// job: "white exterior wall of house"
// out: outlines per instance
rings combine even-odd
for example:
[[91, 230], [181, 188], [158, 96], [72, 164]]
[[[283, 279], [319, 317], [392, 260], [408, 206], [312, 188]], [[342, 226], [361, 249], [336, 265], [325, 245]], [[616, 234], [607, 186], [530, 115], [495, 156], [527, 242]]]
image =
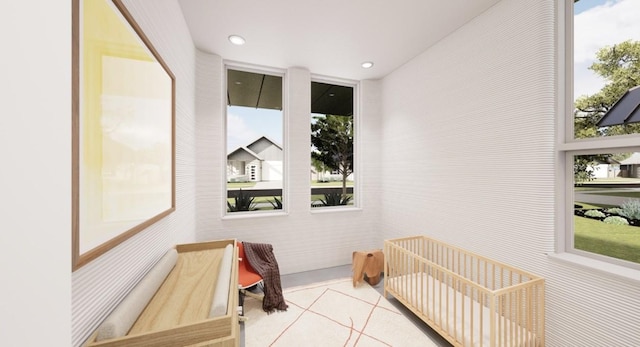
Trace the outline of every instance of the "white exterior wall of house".
[[283, 161], [264, 161], [262, 164], [262, 181], [283, 181]]
[[[556, 118], [556, 101], [561, 92], [556, 89], [555, 1], [508, 0], [502, 1], [385, 78], [382, 87], [383, 120], [382, 129], [382, 227], [383, 238], [425, 234], [546, 277], [546, 346], [640, 346], [640, 272], [636, 281], [572, 263], [564, 262], [552, 256], [555, 250], [556, 191], [563, 189], [555, 186], [557, 170], [555, 166]], [[415, 179], [415, 172], [420, 172], [420, 180]]]
[[[13, 53], [4, 56], [5, 72], [4, 111], [13, 117], [3, 117], [2, 156], [15, 169], [1, 169], [2, 192], [11, 199], [2, 220], [0, 239], [5, 248], [0, 254], [3, 276], [0, 344], [11, 346], [77, 346], [167, 249], [176, 243], [232, 237], [248, 241], [273, 243], [283, 274], [351, 263], [352, 250], [380, 247], [383, 238], [424, 233], [543, 275], [547, 278], [547, 346], [640, 346], [640, 284], [609, 274], [555, 260], [547, 254], [554, 252], [554, 185], [555, 101], [554, 14], [552, 1], [504, 0], [381, 81], [363, 81], [358, 153], [362, 203], [362, 210], [334, 213], [309, 214], [309, 71], [299, 68], [287, 69], [288, 95], [288, 178], [289, 216], [265, 218], [221, 220], [226, 156], [224, 152], [224, 90], [222, 57], [195, 51], [176, 0], [124, 1], [179, 80], [176, 104], [176, 212], [76, 272], [70, 272], [71, 218], [71, 63], [71, 21], [69, 7], [47, 0], [34, 0], [26, 2], [15, 1], [2, 17], [5, 28], [23, 28], [5, 32], [3, 43]], [[469, 175], [466, 167], [486, 168]], [[416, 181], [413, 172], [422, 172], [424, 179]], [[45, 65], [41, 52], [48, 52]]]
[[589, 167], [588, 170], [592, 172], [594, 178], [611, 178], [615, 177], [615, 173], [619, 171], [617, 165], [605, 164], [597, 164]]
[[256, 157], [246, 151], [241, 149], [227, 156], [227, 176], [229, 181], [240, 181], [246, 178], [250, 181], [254, 182], [267, 181], [282, 181], [283, 177], [283, 150], [265, 138], [262, 138], [246, 147], [261, 158], [261, 160], [256, 159]]

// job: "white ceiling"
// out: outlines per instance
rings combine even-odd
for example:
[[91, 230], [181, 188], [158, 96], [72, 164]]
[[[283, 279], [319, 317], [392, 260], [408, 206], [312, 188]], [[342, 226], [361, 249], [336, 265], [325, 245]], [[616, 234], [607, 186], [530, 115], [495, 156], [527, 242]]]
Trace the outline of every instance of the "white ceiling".
[[[195, 44], [200, 50], [219, 55], [226, 60], [277, 68], [305, 67], [315, 74], [353, 80], [381, 78], [421, 53], [429, 47], [501, 0], [266, 0], [178, 0]], [[246, 44], [242, 46], [232, 45], [227, 39], [232, 33], [246, 38]], [[364, 69], [359, 65], [365, 61], [372, 61], [375, 65], [369, 69]]]

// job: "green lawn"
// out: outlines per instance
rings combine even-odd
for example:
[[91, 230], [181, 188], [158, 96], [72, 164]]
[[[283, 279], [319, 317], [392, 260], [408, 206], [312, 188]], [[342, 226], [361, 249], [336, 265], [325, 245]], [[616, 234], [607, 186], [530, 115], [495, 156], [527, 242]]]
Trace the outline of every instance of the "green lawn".
[[640, 263], [640, 227], [614, 225], [606, 224], [600, 221], [582, 217], [574, 216], [574, 236], [575, 248], [590, 252], [638, 263]]

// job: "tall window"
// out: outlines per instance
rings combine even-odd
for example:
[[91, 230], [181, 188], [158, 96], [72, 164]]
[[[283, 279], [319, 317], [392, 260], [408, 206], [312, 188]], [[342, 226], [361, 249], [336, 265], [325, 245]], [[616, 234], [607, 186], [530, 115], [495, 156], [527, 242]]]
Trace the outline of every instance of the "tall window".
[[573, 52], [567, 51], [567, 66], [573, 66], [567, 79], [568, 91], [566, 113], [566, 126], [563, 143], [559, 147], [565, 161], [566, 182], [573, 188], [567, 191], [571, 205], [566, 208], [572, 212], [567, 222], [566, 250], [602, 260], [640, 269], [640, 86], [640, 25], [631, 13], [640, 13], [640, 1], [632, 0], [596, 1], [592, 0], [567, 0], [568, 24], [567, 47], [573, 47]]
[[227, 68], [227, 168], [226, 173], [227, 189], [226, 204], [228, 213], [274, 210], [281, 210], [284, 204], [283, 197], [284, 161], [283, 148], [283, 117], [282, 100], [283, 80], [282, 76], [255, 72], [244, 71]]
[[354, 87], [316, 82], [311, 82], [311, 169], [311, 206], [315, 208], [321, 207], [354, 206], [354, 136], [355, 132], [354, 111]]

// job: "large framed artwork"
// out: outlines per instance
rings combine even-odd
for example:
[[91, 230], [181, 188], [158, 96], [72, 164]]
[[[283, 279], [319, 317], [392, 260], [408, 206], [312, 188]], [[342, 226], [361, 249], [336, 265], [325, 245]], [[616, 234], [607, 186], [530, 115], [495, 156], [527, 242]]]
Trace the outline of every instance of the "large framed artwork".
[[72, 134], [72, 188], [72, 266], [74, 271], [171, 213], [175, 207], [175, 77], [120, 0], [73, 0], [72, 81]]

